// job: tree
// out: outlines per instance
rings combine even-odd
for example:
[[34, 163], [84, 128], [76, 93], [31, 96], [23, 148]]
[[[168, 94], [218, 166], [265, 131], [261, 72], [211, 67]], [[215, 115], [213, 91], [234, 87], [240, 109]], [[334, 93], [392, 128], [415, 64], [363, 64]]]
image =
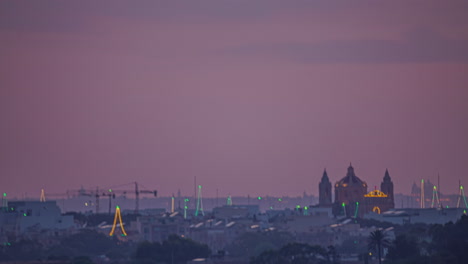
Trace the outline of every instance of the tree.
[[392, 243], [389, 248], [388, 254], [387, 255], [388, 259], [394, 261], [403, 259], [407, 259], [416, 258], [420, 256], [419, 247], [417, 241], [413, 238], [406, 235], [400, 235], [396, 237], [396, 238]]
[[269, 250], [265, 251], [256, 257], [252, 257], [250, 263], [253, 264], [322, 264], [331, 264], [338, 263], [338, 255], [333, 247], [329, 247], [328, 250], [320, 246], [312, 246], [308, 244], [298, 243], [290, 243], [284, 246], [278, 250]]
[[162, 244], [157, 242], [156, 243], [146, 242], [140, 243], [137, 247], [134, 257], [139, 263], [154, 263], [158, 261], [165, 263], [185, 263], [190, 260], [197, 258], [206, 258], [212, 253], [207, 245], [201, 244], [190, 239], [183, 238], [176, 235], [171, 235]]
[[371, 233], [368, 240], [368, 247], [370, 250], [377, 251], [378, 258], [379, 260], [379, 264], [381, 264], [381, 259], [382, 247], [387, 246], [389, 245], [389, 241], [387, 239], [386, 233], [378, 229], [372, 232]]

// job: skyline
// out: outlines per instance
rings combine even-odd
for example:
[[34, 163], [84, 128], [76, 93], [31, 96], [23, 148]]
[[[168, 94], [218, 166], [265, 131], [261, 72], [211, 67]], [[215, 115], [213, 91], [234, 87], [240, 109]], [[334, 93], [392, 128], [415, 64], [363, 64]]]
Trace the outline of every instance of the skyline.
[[439, 173], [442, 193], [457, 193], [459, 180], [468, 186], [468, 30], [467, 3], [463, 1], [426, 1], [377, 3], [370, 1], [341, 5], [325, 1], [223, 1], [177, 2], [143, 1], [137, 4], [124, 1], [44, 1], [39, 2], [1, 1], [0, 7], [0, 191], [19, 197], [25, 192], [33, 196], [43, 188], [50, 193], [60, 193], [67, 189], [109, 187], [136, 181], [164, 196], [180, 191], [193, 194], [193, 179], [203, 186], [203, 196], [228, 195], [301, 195], [304, 191], [317, 197], [319, 180], [325, 167], [333, 184], [346, 175], [346, 169], [351, 161], [358, 177], [367, 182], [370, 190], [379, 185], [387, 168], [395, 186], [395, 193], [410, 193], [412, 184], [424, 178], [436, 184]]

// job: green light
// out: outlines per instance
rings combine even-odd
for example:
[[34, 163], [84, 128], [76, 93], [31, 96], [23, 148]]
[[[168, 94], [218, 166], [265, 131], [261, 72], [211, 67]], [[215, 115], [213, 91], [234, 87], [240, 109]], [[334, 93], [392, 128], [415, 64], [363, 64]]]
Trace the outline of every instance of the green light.
[[468, 211], [464, 210], [464, 214], [468, 213], [466, 212]]
[[449, 208], [448, 204], [446, 207], [447, 208]]
[[23, 216], [27, 216], [27, 214], [25, 213], [23, 213]]
[[188, 202], [190, 200], [187, 198], [183, 201]]
[[306, 206], [303, 208], [306, 210], [308, 210], [308, 207]]
[[296, 205], [296, 208], [300, 209], [298, 208], [302, 207], [300, 205]]
[[343, 207], [345, 207], [345, 203], [343, 201], [342, 206]]
[[3, 196], [6, 197], [7, 195], [7, 193], [3, 193]]
[[460, 186], [460, 189], [463, 190], [464, 189], [463, 186]]
[[271, 211], [273, 208], [271, 205], [270, 207]]
[[116, 206], [116, 209], [120, 210], [120, 207], [118, 206]]
[[422, 179], [421, 182], [424, 183], [424, 179]]
[[359, 205], [359, 202], [356, 202], [356, 205]]
[[433, 189], [436, 190], [436, 186], [433, 186]]
[[107, 190], [110, 192], [112, 192], [112, 189]]
[[184, 206], [185, 209], [188, 209], [188, 206]]
[[203, 187], [200, 185], [198, 185], [198, 188], [201, 189]]
[[263, 198], [260, 196], [258, 196], [257, 199], [260, 200]]
[[277, 200], [281, 202], [283, 200], [281, 198], [277, 198], [279, 199]]

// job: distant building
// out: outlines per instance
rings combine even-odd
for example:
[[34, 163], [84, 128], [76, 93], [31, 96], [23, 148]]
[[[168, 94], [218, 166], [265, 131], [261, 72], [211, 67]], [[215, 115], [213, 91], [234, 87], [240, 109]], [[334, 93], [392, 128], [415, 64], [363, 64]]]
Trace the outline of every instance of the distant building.
[[260, 214], [260, 210], [258, 205], [225, 205], [225, 206], [213, 208], [213, 214], [217, 219], [250, 218], [256, 217], [256, 216]]
[[377, 214], [373, 212], [368, 213], [363, 217], [370, 219], [375, 219], [375, 220], [388, 222], [396, 224], [412, 224], [416, 223], [433, 224], [444, 224], [450, 222], [455, 222], [460, 219], [462, 215], [466, 214], [466, 209], [462, 208], [444, 208], [439, 208], [424, 208], [426, 209], [416, 208], [392, 209], [388, 211], [381, 214]]
[[180, 235], [185, 235], [186, 230], [185, 229], [186, 225], [184, 222], [183, 216], [177, 212], [171, 214], [167, 213], [158, 215], [151, 215], [139, 216], [135, 222], [130, 225], [138, 232], [139, 236], [136, 240], [144, 241], [157, 242], [162, 242], [168, 238], [171, 234]]
[[336, 215], [341, 215], [349, 217], [361, 217], [366, 213], [372, 211], [379, 214], [392, 208], [394, 208], [394, 201], [393, 184], [387, 169], [386, 171], [381, 186], [381, 190], [375, 190], [368, 193], [367, 188], [368, 187], [366, 182], [357, 177], [351, 164], [348, 168], [347, 175], [339, 181], [335, 183], [335, 200], [333, 204], [333, 213]]
[[45, 230], [50, 231], [52, 235], [57, 235], [67, 231], [75, 227], [73, 215], [62, 215], [60, 210], [55, 201], [39, 202], [41, 201], [14, 201], [8, 203], [8, 207], [1, 210], [0, 215], [0, 236], [19, 237], [24, 236], [27, 232], [29, 236], [41, 232]]

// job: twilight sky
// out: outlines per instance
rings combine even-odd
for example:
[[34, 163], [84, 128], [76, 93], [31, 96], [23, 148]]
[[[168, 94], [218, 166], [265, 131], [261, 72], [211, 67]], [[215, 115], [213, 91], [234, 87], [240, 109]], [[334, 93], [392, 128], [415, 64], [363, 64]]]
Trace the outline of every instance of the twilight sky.
[[387, 167], [394, 182], [396, 193], [409, 193], [412, 183], [424, 177], [435, 183], [440, 172], [442, 192], [456, 193], [459, 179], [468, 186], [468, 15], [468, 2], [464, 1], [293, 1], [268, 0], [132, 1], [21, 1], [5, 0], [0, 2], [0, 191], [16, 196], [39, 196], [41, 187], [50, 193], [62, 193], [69, 189], [102, 187], [107, 188], [135, 181], [164, 195], [175, 193], [193, 195], [193, 176], [203, 185], [204, 196], [225, 195], [285, 195], [318, 194], [318, 184], [325, 166], [333, 183], [344, 176], [350, 161], [355, 168], [356, 174], [370, 186], [379, 185]]

